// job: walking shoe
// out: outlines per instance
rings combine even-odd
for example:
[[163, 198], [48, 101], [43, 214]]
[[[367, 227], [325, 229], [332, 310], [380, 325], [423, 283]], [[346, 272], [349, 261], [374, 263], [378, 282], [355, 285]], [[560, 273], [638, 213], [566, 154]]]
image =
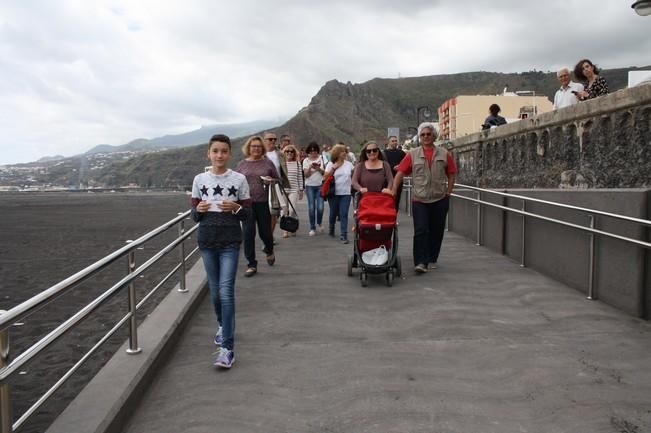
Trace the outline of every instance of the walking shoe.
[[275, 255], [273, 254], [266, 256], [266, 260], [269, 266], [273, 266], [275, 262]]
[[421, 274], [425, 273], [429, 270], [427, 270], [427, 266], [423, 264], [417, 264], [414, 269], [416, 273]]
[[220, 346], [222, 345], [224, 340], [223, 341], [222, 327], [220, 326], [217, 332], [214, 337], [214, 342], [216, 346]]
[[245, 277], [250, 277], [257, 273], [257, 269], [254, 267], [248, 267], [245, 272]]
[[316, 231], [312, 229], [312, 230], [309, 231], [308, 235], [311, 236], [315, 236], [316, 232]]
[[289, 237], [289, 233], [287, 231], [283, 231], [282, 236], [283, 238], [287, 238]]
[[323, 233], [324, 231], [324, 229], [322, 225], [318, 225], [317, 228], [318, 233]]
[[343, 244], [347, 244], [350, 242], [346, 239], [348, 238], [341, 237], [343, 238], [340, 238], [341, 243]]
[[233, 351], [225, 348], [221, 347], [216, 359], [214, 362], [214, 366], [220, 367], [228, 369], [231, 368], [235, 360], [235, 356]]
[[432, 270], [434, 269], [438, 269], [437, 263], [435, 262], [433, 263], [429, 263], [428, 265], [428, 269]]

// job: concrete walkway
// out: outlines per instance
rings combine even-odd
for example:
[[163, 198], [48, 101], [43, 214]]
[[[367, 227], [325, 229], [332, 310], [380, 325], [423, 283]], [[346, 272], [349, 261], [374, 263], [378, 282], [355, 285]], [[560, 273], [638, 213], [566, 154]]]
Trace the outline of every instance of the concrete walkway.
[[419, 277], [413, 273], [411, 219], [403, 215], [400, 221], [400, 253], [403, 258], [403, 276], [388, 288], [380, 276], [370, 276], [368, 287], [362, 289], [358, 278], [346, 277], [346, 259], [353, 245], [343, 245], [324, 235], [307, 237], [304, 217], [298, 238], [279, 239], [276, 266], [261, 265], [254, 278], [243, 278], [245, 261], [241, 259], [237, 287], [236, 365], [229, 371], [217, 371], [212, 365], [215, 319], [208, 298], [203, 302], [166, 365], [161, 370], [124, 430], [128, 432], [383, 432], [494, 433], [519, 432], [651, 432], [651, 324], [625, 315], [603, 304], [586, 300], [583, 295], [452, 233], [446, 234], [439, 268]]

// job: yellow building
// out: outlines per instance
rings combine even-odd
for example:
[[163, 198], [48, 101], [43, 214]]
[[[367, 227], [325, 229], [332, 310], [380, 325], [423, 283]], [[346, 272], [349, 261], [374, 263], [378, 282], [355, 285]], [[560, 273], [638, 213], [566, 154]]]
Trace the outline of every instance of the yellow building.
[[501, 109], [499, 115], [503, 117], [510, 123], [542, 113], [553, 110], [553, 104], [547, 97], [533, 94], [521, 95], [510, 91], [502, 95], [462, 95], [446, 100], [438, 109], [440, 128], [439, 139], [452, 140], [459, 137], [480, 131], [486, 117], [490, 114], [488, 110], [490, 105], [494, 103], [499, 105]]

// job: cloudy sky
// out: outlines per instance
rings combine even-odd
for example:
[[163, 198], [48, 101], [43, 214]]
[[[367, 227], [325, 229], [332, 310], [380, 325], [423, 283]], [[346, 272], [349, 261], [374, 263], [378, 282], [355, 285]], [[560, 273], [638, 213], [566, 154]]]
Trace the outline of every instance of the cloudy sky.
[[651, 17], [640, 17], [629, 7], [634, 0], [584, 1], [560, 0], [534, 1], [340, 0], [325, 1], [123, 0], [4, 0], [0, 1], [0, 164], [32, 161], [46, 155], [81, 153], [99, 143], [123, 144], [135, 138], [185, 132], [206, 124], [241, 122], [262, 119], [289, 119], [330, 79], [358, 83], [377, 77], [391, 78], [476, 71], [518, 72], [532, 70], [554, 70], [586, 56], [605, 68], [651, 65]]

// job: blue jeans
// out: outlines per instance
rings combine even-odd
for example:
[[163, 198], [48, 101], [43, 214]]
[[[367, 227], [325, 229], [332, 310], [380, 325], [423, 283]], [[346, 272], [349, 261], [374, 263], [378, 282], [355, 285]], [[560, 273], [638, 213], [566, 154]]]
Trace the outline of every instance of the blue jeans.
[[449, 206], [449, 197], [446, 197], [436, 202], [430, 203], [412, 202], [412, 211], [414, 232], [413, 247], [413, 256], [415, 265], [421, 264], [436, 263], [438, 259], [442, 243], [445, 226], [445, 222]]
[[346, 194], [344, 195], [336, 195], [328, 200], [329, 206], [329, 233], [334, 234], [334, 230], [337, 216], [339, 217], [340, 223], [340, 239], [347, 239], [348, 214], [351, 201], [351, 194]]
[[323, 214], [324, 208], [324, 201], [320, 194], [320, 186], [307, 186], [305, 187], [307, 199], [310, 230], [315, 230], [317, 225], [322, 225]]
[[222, 248], [200, 249], [207, 276], [211, 298], [218, 322], [222, 327], [223, 343], [221, 346], [233, 351], [234, 343], [235, 319], [235, 302], [234, 287], [239, 256], [240, 245], [235, 245]]

